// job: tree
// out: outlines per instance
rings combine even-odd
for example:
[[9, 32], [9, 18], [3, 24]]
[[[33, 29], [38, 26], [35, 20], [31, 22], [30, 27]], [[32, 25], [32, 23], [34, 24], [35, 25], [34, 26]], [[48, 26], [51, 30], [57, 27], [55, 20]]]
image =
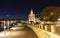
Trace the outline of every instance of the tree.
[[56, 19], [53, 12], [52, 11], [49, 17], [49, 21], [53, 22], [57, 20]]

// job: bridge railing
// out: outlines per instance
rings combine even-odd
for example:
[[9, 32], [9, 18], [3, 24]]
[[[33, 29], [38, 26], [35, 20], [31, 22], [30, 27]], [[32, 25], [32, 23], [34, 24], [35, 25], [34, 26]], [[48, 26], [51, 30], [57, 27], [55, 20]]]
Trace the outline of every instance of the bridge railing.
[[60, 36], [55, 33], [56, 29], [55, 31], [55, 25], [54, 24], [48, 25], [35, 24], [32, 24], [28, 26], [35, 32], [38, 37], [39, 38], [60, 38]]

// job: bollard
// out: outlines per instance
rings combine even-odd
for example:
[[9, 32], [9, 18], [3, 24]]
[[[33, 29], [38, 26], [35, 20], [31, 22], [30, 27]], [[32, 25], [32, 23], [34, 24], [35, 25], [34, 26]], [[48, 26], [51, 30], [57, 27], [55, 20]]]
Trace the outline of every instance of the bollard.
[[43, 29], [43, 25], [41, 25], [41, 29]]
[[39, 24], [39, 28], [41, 29], [41, 24]]
[[54, 33], [55, 31], [55, 26], [53, 25], [51, 25], [51, 32]]
[[39, 27], [40, 29], [40, 24]]
[[45, 29], [47, 32], [47, 25], [45, 25]]
[[37, 26], [39, 29], [39, 24]]

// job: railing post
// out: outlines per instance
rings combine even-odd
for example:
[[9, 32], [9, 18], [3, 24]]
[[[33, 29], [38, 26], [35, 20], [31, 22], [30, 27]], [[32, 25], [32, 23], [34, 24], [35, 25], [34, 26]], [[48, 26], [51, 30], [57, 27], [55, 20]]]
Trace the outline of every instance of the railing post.
[[47, 26], [49, 25], [45, 25], [45, 29], [47, 32]]
[[43, 25], [41, 25], [41, 29], [43, 29]]
[[38, 23], [38, 27], [39, 29], [39, 25]]
[[42, 28], [40, 26], [39, 24], [39, 28]]
[[36, 28], [36, 25], [35, 26]]
[[55, 26], [53, 25], [51, 25], [51, 32], [54, 33], [55, 31]]

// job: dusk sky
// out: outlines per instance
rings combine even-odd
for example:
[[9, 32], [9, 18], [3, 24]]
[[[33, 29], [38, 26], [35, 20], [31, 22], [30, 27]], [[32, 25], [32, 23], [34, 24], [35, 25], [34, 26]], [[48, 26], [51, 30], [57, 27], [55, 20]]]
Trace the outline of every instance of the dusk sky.
[[43, 1], [39, 0], [0, 0], [0, 18], [5, 18], [7, 15], [11, 18], [15, 17], [16, 18], [22, 18], [23, 19], [29, 17], [27, 16], [30, 12], [30, 9], [33, 9], [35, 14], [40, 13], [43, 8], [49, 6], [60, 6], [60, 1], [54, 1], [44, 0], [46, 1], [42, 0]]

